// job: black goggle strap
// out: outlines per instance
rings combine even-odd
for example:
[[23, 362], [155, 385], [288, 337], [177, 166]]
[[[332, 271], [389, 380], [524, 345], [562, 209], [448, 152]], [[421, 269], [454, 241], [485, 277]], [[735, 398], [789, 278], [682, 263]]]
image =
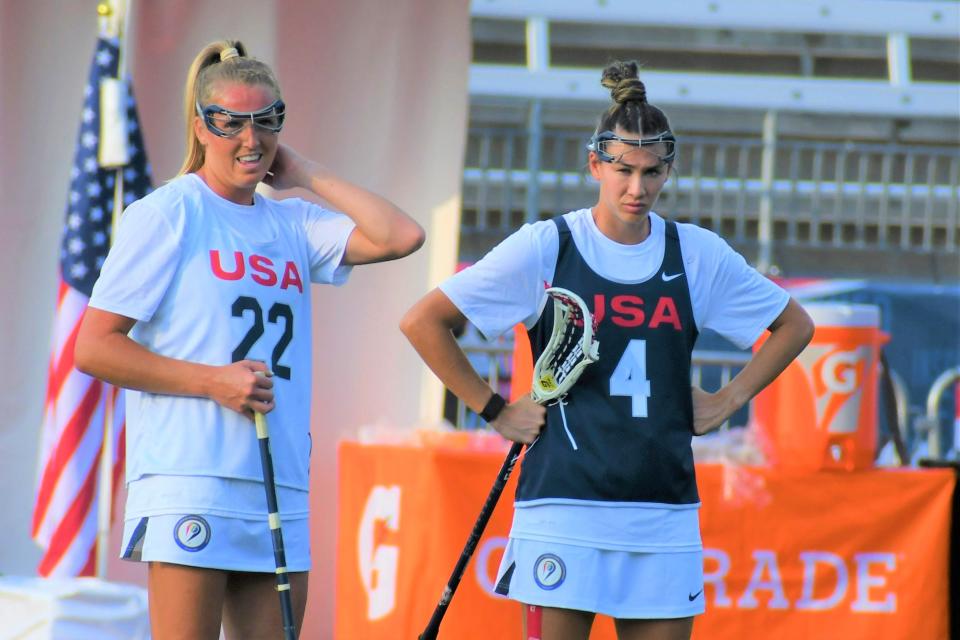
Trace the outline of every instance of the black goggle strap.
[[215, 104], [210, 104], [205, 107], [201, 107], [200, 102], [195, 103], [197, 112], [203, 119], [208, 129], [222, 137], [229, 137], [238, 132], [243, 127], [238, 127], [235, 131], [230, 132], [220, 129], [214, 115], [221, 115], [233, 120], [250, 120], [252, 124], [275, 133], [279, 132], [283, 126], [285, 115], [285, 103], [279, 99], [262, 109], [252, 112], [236, 112]]
[[620, 156], [615, 156], [607, 152], [606, 147], [610, 142], [617, 142], [639, 148], [648, 147], [662, 143], [666, 148], [666, 154], [660, 154], [648, 149], [652, 153], [665, 162], [672, 162], [676, 154], [676, 139], [673, 133], [668, 130], [651, 137], [637, 139], [623, 138], [608, 130], [603, 132], [595, 133], [586, 148], [596, 153], [600, 161], [607, 162], [616, 162]]

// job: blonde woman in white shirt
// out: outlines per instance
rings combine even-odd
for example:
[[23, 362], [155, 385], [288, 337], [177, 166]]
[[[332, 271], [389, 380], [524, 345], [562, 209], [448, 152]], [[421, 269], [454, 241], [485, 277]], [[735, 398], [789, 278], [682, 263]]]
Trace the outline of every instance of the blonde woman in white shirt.
[[[82, 371], [127, 389], [127, 501], [122, 556], [149, 562], [148, 585], [153, 638], [217, 638], [222, 624], [228, 638], [273, 637], [282, 626], [275, 588], [273, 548], [266, 519], [262, 474], [252, 412], [271, 413], [271, 441], [296, 626], [302, 622], [310, 563], [307, 499], [310, 448], [311, 328], [310, 283], [344, 284], [353, 265], [401, 258], [415, 251], [425, 241], [422, 228], [390, 201], [341, 179], [278, 141], [286, 110], [277, 81], [269, 66], [250, 57], [239, 41], [217, 41], [202, 49], [190, 67], [185, 94], [187, 153], [179, 176], [128, 208], [94, 291], [77, 339], [76, 364]], [[276, 201], [255, 193], [260, 181], [279, 189], [302, 187], [323, 198], [336, 212], [298, 198]]]

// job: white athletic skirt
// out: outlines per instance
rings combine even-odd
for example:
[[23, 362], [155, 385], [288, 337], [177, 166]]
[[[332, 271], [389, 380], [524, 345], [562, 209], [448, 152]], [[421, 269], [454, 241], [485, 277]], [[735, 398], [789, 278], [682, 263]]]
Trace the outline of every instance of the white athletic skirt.
[[620, 619], [665, 619], [690, 617], [704, 612], [703, 551], [655, 553], [599, 549], [574, 545], [511, 538], [507, 544], [498, 574], [496, 592], [526, 604], [594, 612]]
[[[252, 520], [205, 514], [165, 514], [125, 520], [121, 552], [122, 559], [150, 562], [156, 561], [198, 567], [238, 571], [275, 573], [275, 562], [272, 537], [266, 517], [261, 520]], [[311, 567], [309, 544], [309, 521], [305, 518], [282, 521], [282, 534], [287, 567], [289, 572], [309, 571]]]
[[[262, 483], [242, 480], [197, 476], [169, 476], [153, 475], [129, 483], [121, 555], [125, 560], [156, 561], [214, 569], [274, 573], [275, 565], [272, 537], [267, 517], [266, 500]], [[283, 542], [288, 572], [308, 571], [311, 566], [307, 492], [278, 486]]]

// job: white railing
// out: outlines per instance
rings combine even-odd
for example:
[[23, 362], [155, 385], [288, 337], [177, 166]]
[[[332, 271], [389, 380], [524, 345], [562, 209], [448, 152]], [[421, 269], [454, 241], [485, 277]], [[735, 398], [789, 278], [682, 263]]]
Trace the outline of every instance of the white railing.
[[900, 33], [918, 37], [957, 37], [960, 9], [956, 2], [899, 0], [823, 0], [819, 2], [804, 0], [685, 0], [681, 2], [643, 3], [629, 0], [472, 0], [470, 14], [474, 17], [521, 20], [531, 17], [560, 22], [649, 25], [659, 26], [823, 33], [850, 33], [876, 35]]
[[[940, 405], [945, 393], [953, 389], [953, 384], [960, 384], [960, 366], [943, 371], [932, 383], [926, 399], [926, 413], [917, 422], [914, 426], [917, 433], [921, 438], [926, 437], [926, 450], [930, 458], [937, 459], [947, 458], [957, 460], [960, 455], [960, 444], [957, 440], [960, 435], [960, 410], [955, 409], [953, 436], [953, 443], [950, 451], [945, 456], [944, 451], [944, 444], [947, 440], [948, 426], [940, 420]], [[960, 392], [954, 396], [959, 402]]]
[[888, 71], [886, 80], [753, 75], [747, 65], [741, 73], [698, 73], [645, 70], [643, 75], [651, 102], [664, 106], [683, 105], [720, 109], [727, 108], [835, 114], [845, 113], [897, 117], [925, 117], [956, 118], [960, 101], [960, 86], [956, 83], [913, 82], [911, 38], [958, 40], [960, 6], [956, 2], [885, 0], [836, 0], [817, 2], [790, 0], [697, 0], [639, 4], [634, 0], [473, 0], [470, 13], [474, 19], [524, 21], [525, 65], [472, 64], [468, 87], [472, 97], [493, 97], [532, 100], [573, 100], [606, 101], [609, 93], [598, 84], [596, 70], [564, 68], [551, 64], [551, 25], [559, 24], [715, 29], [783, 33], [840, 34], [885, 38], [884, 57]]
[[[650, 102], [666, 108], [673, 106], [692, 106], [716, 109], [743, 109], [814, 113], [830, 115], [852, 114], [899, 117], [956, 117], [960, 102], [960, 86], [947, 84], [921, 83], [899, 86], [884, 81], [866, 80], [857, 81], [822, 78], [796, 78], [723, 75], [698, 73], [644, 71], [643, 76]], [[470, 69], [469, 92], [472, 97], [495, 97], [531, 100], [585, 100], [602, 103], [609, 99], [609, 91], [600, 86], [598, 69], [555, 69], [534, 71], [523, 67], [473, 64]]]

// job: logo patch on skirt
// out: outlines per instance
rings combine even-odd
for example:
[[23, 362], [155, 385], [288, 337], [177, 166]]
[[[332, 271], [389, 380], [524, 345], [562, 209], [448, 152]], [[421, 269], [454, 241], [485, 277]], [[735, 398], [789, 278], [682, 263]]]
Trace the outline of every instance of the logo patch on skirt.
[[196, 515], [189, 515], [180, 519], [175, 526], [174, 531], [174, 538], [178, 546], [188, 552], [196, 552], [201, 550], [208, 545], [211, 535], [211, 528], [205, 519]]
[[551, 590], [555, 589], [561, 585], [565, 578], [565, 566], [562, 560], [558, 556], [548, 553], [540, 556], [537, 560], [534, 567], [534, 578], [538, 586], [545, 590]]

